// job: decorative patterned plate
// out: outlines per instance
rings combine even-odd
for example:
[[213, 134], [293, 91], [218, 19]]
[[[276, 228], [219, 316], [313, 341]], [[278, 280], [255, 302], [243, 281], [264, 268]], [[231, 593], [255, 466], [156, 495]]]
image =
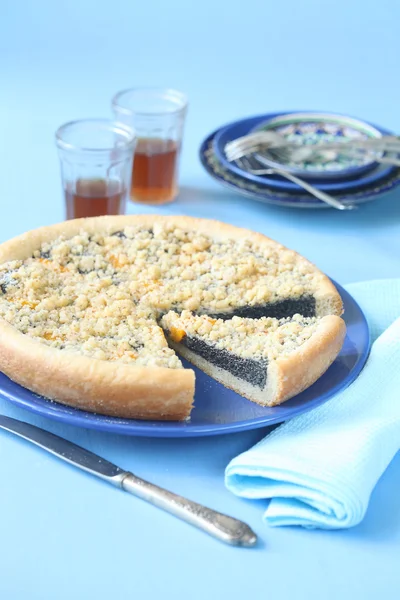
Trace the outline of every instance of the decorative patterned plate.
[[[332, 208], [311, 195], [305, 193], [295, 194], [277, 190], [266, 183], [256, 184], [241, 176], [229, 172], [220, 162], [214, 151], [214, 137], [219, 129], [208, 136], [203, 142], [199, 151], [200, 160], [205, 169], [216, 181], [235, 192], [252, 198], [263, 203], [295, 208]], [[374, 200], [400, 184], [400, 168], [389, 168], [389, 173], [377, 182], [372, 182], [366, 187], [349, 192], [330, 193], [342, 201], [360, 204]]]
[[[267, 119], [282, 115], [282, 113], [270, 113], [272, 114], [253, 117], [237, 121], [219, 129], [214, 133], [213, 146], [214, 151], [219, 161], [226, 171], [252, 182], [261, 185], [268, 185], [270, 189], [273, 189], [280, 192], [289, 192], [292, 194], [304, 194], [302, 188], [297, 185], [278, 176], [273, 175], [269, 176], [254, 175], [246, 172], [234, 163], [230, 163], [226, 158], [224, 151], [226, 143], [246, 134]], [[344, 193], [358, 189], [362, 187], [367, 186], [384, 178], [394, 171], [394, 167], [381, 164], [369, 172], [361, 176], [355, 180], [314, 182], [315, 187], [329, 193], [336, 192]], [[387, 134], [391, 133], [379, 127], [381, 133]]]
[[[69, 407], [49, 400], [35, 394], [13, 382], [0, 372], [0, 395], [14, 404], [41, 415], [72, 425], [120, 434], [156, 437], [188, 437], [212, 435], [254, 429], [268, 426], [285, 421], [320, 405], [345, 388], [356, 379], [367, 359], [370, 343], [368, 326], [362, 311], [350, 294], [335, 283], [344, 303], [344, 317], [347, 327], [347, 332], [344, 344], [338, 357], [324, 375], [305, 391], [279, 406], [271, 407], [263, 407], [245, 399], [195, 368], [196, 379], [195, 405], [189, 422], [165, 422], [130, 420], [98, 415]], [[192, 366], [183, 360], [185, 368]]]
[[[303, 145], [316, 145], [328, 142], [334, 142], [345, 143], [352, 140], [363, 140], [382, 137], [381, 131], [374, 126], [354, 118], [343, 115], [308, 111], [298, 113], [292, 113], [279, 116], [260, 123], [255, 127], [253, 131], [275, 131], [288, 140]], [[315, 162], [305, 161], [301, 163], [277, 163], [260, 153], [264, 163], [272, 167], [283, 167], [300, 176], [309, 179], [340, 180], [359, 177], [378, 165], [368, 154], [359, 154], [355, 157], [344, 154], [338, 154], [335, 159], [324, 162]], [[382, 157], [382, 152], [376, 155]]]

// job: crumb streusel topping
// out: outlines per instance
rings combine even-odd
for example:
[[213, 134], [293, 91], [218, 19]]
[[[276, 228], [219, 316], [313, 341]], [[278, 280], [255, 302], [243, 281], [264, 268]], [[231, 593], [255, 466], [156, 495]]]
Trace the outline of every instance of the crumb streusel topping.
[[68, 239], [60, 238], [45, 244], [29, 259], [9, 262], [0, 266], [0, 316], [23, 333], [53, 347], [106, 360], [116, 360], [135, 365], [181, 368], [181, 362], [167, 343], [157, 320], [169, 310], [207, 313], [228, 312], [236, 307], [266, 304], [284, 298], [313, 294], [322, 276], [290, 250], [278, 250], [274, 244], [259, 245], [250, 239], [218, 241], [199, 233], [156, 223], [152, 229], [128, 225], [124, 230], [111, 234], [98, 233], [91, 235], [84, 231]]
[[197, 316], [188, 311], [183, 311], [180, 316], [172, 310], [161, 319], [161, 324], [168, 331], [172, 341], [179, 342], [187, 336], [194, 336], [219, 349], [228, 351], [244, 358], [251, 358], [255, 360], [272, 360], [289, 354], [297, 349], [314, 334], [320, 319], [313, 317], [303, 317], [299, 315], [284, 319], [279, 319], [264, 317], [257, 319], [234, 317], [229, 320], [214, 319], [204, 315]]

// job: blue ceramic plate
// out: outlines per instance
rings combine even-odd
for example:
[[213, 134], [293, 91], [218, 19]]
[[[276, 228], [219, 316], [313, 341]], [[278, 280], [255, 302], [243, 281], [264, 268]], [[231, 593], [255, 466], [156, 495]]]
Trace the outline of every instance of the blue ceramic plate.
[[[321, 404], [346, 387], [358, 376], [366, 361], [369, 350], [369, 332], [367, 323], [361, 309], [349, 294], [342, 288], [336, 284], [344, 302], [347, 333], [344, 345], [338, 357], [325, 374], [312, 386], [294, 398], [280, 406], [268, 408], [260, 406], [247, 400], [218, 383], [205, 374], [195, 368], [196, 376], [195, 406], [193, 410], [190, 422], [164, 422], [128, 420], [94, 414], [70, 408], [36, 395], [13, 382], [4, 375], [0, 373], [0, 395], [15, 404], [41, 415], [72, 425], [120, 434], [160, 437], [180, 437], [203, 436], [247, 430], [276, 424], [308, 411]], [[183, 361], [185, 367], [190, 367], [189, 363]]]
[[[274, 131], [290, 141], [301, 145], [312, 146], [328, 142], [337, 142], [342, 143], [354, 140], [363, 140], [382, 137], [382, 133], [376, 128], [367, 123], [346, 115], [308, 111], [304, 111], [300, 113], [291, 113], [279, 116], [260, 123], [252, 131]], [[300, 177], [311, 180], [316, 179], [328, 181], [341, 181], [351, 178], [357, 178], [377, 167], [378, 163], [366, 154], [359, 154], [355, 156], [340, 154], [332, 160], [317, 164], [309, 161], [302, 163], [277, 163], [267, 156], [261, 153], [256, 155], [266, 166], [285, 168]], [[381, 152], [376, 156], [382, 156]]]
[[[219, 129], [215, 132], [213, 140], [213, 148], [216, 156], [221, 164], [228, 172], [246, 179], [250, 182], [262, 185], [267, 185], [271, 190], [284, 191], [292, 193], [304, 193], [301, 187], [278, 176], [261, 176], [248, 173], [239, 167], [234, 163], [230, 163], [226, 158], [224, 151], [225, 145], [231, 141], [246, 134], [268, 119], [289, 113], [272, 113], [270, 114], [253, 117], [237, 121]], [[313, 182], [316, 188], [329, 192], [338, 192], [342, 193], [349, 192], [359, 188], [369, 186], [388, 176], [394, 171], [394, 167], [386, 165], [379, 165], [370, 172], [354, 180], [350, 180], [338, 182]], [[375, 127], [383, 134], [391, 134], [391, 132], [381, 128]]]
[[[222, 185], [235, 192], [265, 204], [276, 205], [289, 208], [321, 208], [334, 210], [330, 206], [311, 195], [304, 192], [302, 194], [278, 190], [265, 183], [257, 184], [240, 175], [233, 174], [221, 164], [215, 154], [213, 140], [218, 130], [207, 137], [203, 142], [199, 151], [200, 161], [210, 176]], [[394, 169], [384, 178], [365, 187], [348, 192], [329, 192], [334, 196], [344, 202], [360, 204], [372, 201], [400, 185], [400, 167]]]

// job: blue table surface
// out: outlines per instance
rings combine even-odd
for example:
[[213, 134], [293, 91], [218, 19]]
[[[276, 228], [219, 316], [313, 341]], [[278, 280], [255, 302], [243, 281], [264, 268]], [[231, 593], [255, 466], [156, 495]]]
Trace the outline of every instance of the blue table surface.
[[[396, 0], [269, 2], [257, 0], [247, 4], [236, 0], [194, 3], [177, 0], [145, 2], [86, 0], [20, 2], [2, 0], [0, 23], [0, 125], [1, 189], [0, 240], [64, 218], [58, 163], [53, 141], [54, 129], [68, 119], [109, 114], [109, 98], [119, 89], [139, 85], [166, 85], [187, 91], [190, 103], [181, 167], [181, 195], [175, 203], [161, 209], [129, 206], [129, 212], [157, 212], [212, 217], [256, 229], [301, 252], [340, 283], [400, 276], [400, 192], [396, 191], [354, 213], [281, 209], [256, 203], [220, 188], [202, 169], [196, 152], [207, 132], [234, 119], [264, 112], [310, 108], [349, 113], [400, 132], [398, 56], [400, 5]], [[193, 440], [162, 440], [119, 437], [78, 429], [37, 418], [0, 400], [0, 412], [35, 423], [75, 441], [145, 478], [248, 522], [263, 540], [257, 549], [234, 549], [219, 543], [178, 520], [67, 465], [7, 433], [0, 433], [0, 597], [5, 600], [145, 598], [278, 598], [317, 599], [399, 597], [400, 504], [398, 500], [400, 457], [396, 456], [374, 491], [365, 521], [354, 529], [332, 532], [294, 528], [269, 529], [260, 521], [266, 502], [240, 500], [224, 489], [223, 474], [228, 461], [266, 434], [262, 431]]]

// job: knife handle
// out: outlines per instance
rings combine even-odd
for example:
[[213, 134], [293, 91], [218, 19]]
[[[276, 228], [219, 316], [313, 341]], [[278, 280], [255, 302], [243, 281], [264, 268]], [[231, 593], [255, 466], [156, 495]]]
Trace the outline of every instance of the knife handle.
[[137, 477], [129, 472], [121, 481], [122, 489], [158, 507], [191, 524], [223, 542], [237, 546], [254, 546], [257, 541], [257, 536], [248, 525], [238, 520], [191, 501], [185, 498]]

